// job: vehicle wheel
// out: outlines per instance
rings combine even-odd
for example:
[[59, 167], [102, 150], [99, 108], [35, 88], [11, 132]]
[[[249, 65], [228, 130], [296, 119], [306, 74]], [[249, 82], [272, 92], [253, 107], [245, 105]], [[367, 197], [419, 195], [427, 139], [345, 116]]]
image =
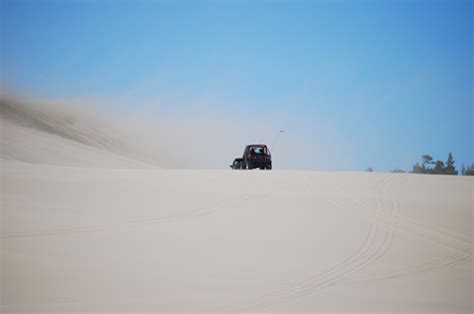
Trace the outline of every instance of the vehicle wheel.
[[271, 170], [272, 168], [272, 166], [270, 165], [266, 167], [267, 170]]
[[245, 161], [241, 161], [240, 165], [241, 163], [241, 169], [243, 170], [247, 169], [247, 162]]
[[251, 170], [253, 169], [251, 163], [247, 161], [246, 162], [246, 169]]

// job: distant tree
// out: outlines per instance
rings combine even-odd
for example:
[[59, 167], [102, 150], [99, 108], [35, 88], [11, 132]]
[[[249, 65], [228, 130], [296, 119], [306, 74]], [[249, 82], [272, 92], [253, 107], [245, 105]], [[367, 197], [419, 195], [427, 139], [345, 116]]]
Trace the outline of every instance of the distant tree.
[[422, 173], [425, 173], [430, 174], [434, 173], [433, 169], [428, 167], [428, 165], [430, 165], [434, 164], [433, 159], [430, 155], [422, 155]]
[[433, 158], [429, 155], [422, 155], [422, 166], [424, 166], [424, 167], [429, 164], [433, 164], [434, 162], [433, 163]]
[[422, 155], [422, 164], [420, 167], [419, 163], [416, 163], [413, 167], [411, 172], [413, 173], [428, 174], [433, 174], [434, 172], [433, 168], [427, 166], [434, 164], [433, 159], [430, 155]]
[[396, 168], [391, 171], [389, 172], [396, 173], [405, 173], [405, 171], [404, 170], [399, 168]]
[[367, 172], [373, 172], [373, 168], [372, 167], [370, 167], [364, 170]]
[[471, 164], [466, 167], [465, 168], [463, 164], [462, 171], [463, 172], [461, 172], [463, 176], [474, 176], [474, 163]]
[[411, 172], [413, 173], [417, 173], [419, 174], [424, 173], [423, 168], [419, 165], [418, 161], [415, 165], [414, 164]]
[[435, 174], [446, 174], [445, 169], [446, 171], [446, 169], [443, 162], [439, 160], [437, 160], [434, 167], [433, 172]]
[[455, 168], [454, 164], [455, 162], [453, 158], [451, 151], [448, 156], [448, 161], [447, 159], [445, 170], [445, 174], [452, 175], [457, 175], [458, 173], [458, 172]]

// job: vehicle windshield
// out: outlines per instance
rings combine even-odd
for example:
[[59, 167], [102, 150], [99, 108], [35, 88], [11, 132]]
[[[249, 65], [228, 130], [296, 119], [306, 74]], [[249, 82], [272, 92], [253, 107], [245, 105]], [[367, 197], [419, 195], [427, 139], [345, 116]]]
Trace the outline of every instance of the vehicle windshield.
[[256, 155], [256, 156], [261, 155], [265, 156], [268, 155], [268, 149], [264, 146], [251, 146], [249, 149], [251, 154]]

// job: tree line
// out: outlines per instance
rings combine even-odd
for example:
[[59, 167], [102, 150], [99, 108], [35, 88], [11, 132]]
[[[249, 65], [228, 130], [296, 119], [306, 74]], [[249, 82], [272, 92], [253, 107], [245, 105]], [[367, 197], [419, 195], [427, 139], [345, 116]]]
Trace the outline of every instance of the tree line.
[[[451, 152], [450, 152], [446, 161], [446, 162], [439, 160], [434, 161], [433, 157], [429, 155], [422, 155], [421, 160], [421, 165], [417, 161], [412, 167], [410, 173], [425, 174], [452, 175], [458, 175], [459, 173], [455, 166], [455, 161]], [[461, 170], [461, 175], [468, 176], [474, 176], [474, 162], [470, 165], [465, 166], [463, 163]], [[406, 173], [403, 169], [397, 168], [390, 172], [399, 173]], [[366, 171], [371, 172], [374, 170], [371, 168], [367, 168]]]
[[412, 173], [433, 174], [454, 175], [458, 175], [458, 171], [454, 165], [455, 161], [454, 160], [451, 152], [450, 152], [447, 159], [446, 163], [440, 160], [434, 161], [430, 155], [422, 155], [422, 162], [421, 167], [418, 161], [412, 168]]

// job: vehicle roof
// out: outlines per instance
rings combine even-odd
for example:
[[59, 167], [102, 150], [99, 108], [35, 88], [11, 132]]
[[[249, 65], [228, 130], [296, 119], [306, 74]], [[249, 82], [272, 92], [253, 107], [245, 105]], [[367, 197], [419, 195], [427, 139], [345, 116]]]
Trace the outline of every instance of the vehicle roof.
[[267, 145], [263, 144], [251, 144], [247, 145], [247, 147], [252, 146], [259, 146], [264, 147]]

